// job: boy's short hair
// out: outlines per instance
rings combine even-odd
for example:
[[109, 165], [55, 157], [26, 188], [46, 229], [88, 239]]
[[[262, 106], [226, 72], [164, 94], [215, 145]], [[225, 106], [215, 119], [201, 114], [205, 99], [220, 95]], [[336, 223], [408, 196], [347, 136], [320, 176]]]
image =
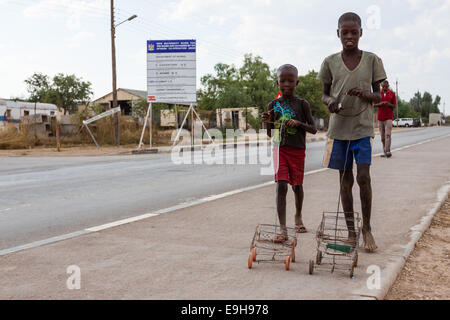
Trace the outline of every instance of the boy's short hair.
[[355, 13], [351, 12], [346, 12], [348, 13], [344, 13], [339, 19], [338, 24], [338, 28], [345, 22], [351, 21], [357, 23], [361, 28], [362, 24], [361, 19], [359, 15]]
[[298, 69], [293, 65], [289, 64], [285, 64], [278, 68], [277, 75], [278, 78], [283, 70], [289, 70], [293, 72], [296, 76], [298, 79]]

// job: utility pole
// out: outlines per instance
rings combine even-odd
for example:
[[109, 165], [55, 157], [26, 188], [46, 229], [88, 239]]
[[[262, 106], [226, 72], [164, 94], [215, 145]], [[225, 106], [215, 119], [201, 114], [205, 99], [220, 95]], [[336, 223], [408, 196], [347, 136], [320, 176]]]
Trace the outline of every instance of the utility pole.
[[[117, 83], [116, 60], [115, 36], [115, 25], [114, 4], [114, 0], [111, 0], [111, 36], [112, 58], [112, 74], [113, 80], [112, 78], [113, 86], [113, 102], [112, 109], [117, 108], [118, 104], [117, 97]], [[120, 145], [120, 125], [119, 127], [120, 120], [120, 116], [118, 112], [114, 116], [114, 125], [115, 137], [118, 148]]]

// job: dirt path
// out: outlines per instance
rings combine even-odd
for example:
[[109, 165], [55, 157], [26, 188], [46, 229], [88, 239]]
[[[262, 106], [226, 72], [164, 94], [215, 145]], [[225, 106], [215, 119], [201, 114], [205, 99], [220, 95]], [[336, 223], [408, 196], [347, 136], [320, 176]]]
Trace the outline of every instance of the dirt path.
[[428, 231], [426, 231], [420, 241], [416, 244], [416, 248], [408, 259], [402, 272], [388, 294], [384, 299], [389, 300], [450, 300], [450, 294], [450, 198], [442, 207], [441, 211], [436, 215]]

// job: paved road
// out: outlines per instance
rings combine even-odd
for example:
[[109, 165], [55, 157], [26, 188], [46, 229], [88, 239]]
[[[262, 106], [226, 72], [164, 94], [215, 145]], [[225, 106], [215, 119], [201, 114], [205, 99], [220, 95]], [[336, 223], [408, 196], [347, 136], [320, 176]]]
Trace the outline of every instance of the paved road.
[[[271, 181], [271, 177], [260, 175], [260, 165], [173, 165], [169, 153], [159, 155], [104, 157], [52, 158], [0, 158], [0, 250], [64, 234], [153, 211], [207, 196]], [[393, 149], [433, 138], [450, 134], [450, 128], [441, 127], [398, 132], [393, 135]], [[306, 171], [321, 168], [324, 142], [308, 143]], [[382, 152], [380, 139], [377, 135], [374, 146], [374, 153]]]

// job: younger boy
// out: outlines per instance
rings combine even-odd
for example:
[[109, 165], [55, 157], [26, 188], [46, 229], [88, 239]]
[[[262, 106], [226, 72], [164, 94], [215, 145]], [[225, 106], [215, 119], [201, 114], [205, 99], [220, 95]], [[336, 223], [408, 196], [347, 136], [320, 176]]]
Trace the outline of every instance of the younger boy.
[[296, 67], [288, 64], [282, 66], [278, 70], [278, 78], [277, 82], [282, 96], [268, 104], [268, 111], [262, 115], [262, 119], [265, 124], [265, 128], [269, 136], [271, 136], [272, 130], [275, 129], [275, 141], [280, 143], [280, 148], [274, 148], [275, 180], [277, 183], [277, 198], [276, 202], [279, 221], [282, 232], [275, 240], [280, 242], [286, 240], [287, 231], [286, 226], [286, 197], [289, 183], [291, 185], [295, 195], [295, 204], [296, 208], [295, 221], [296, 232], [303, 233], [307, 232], [302, 220], [303, 189], [304, 167], [306, 143], [306, 131], [314, 134], [317, 132], [312, 117], [309, 103], [306, 100], [295, 97], [294, 92], [299, 82], [298, 77], [298, 71]]
[[360, 188], [360, 193], [363, 221], [362, 233], [366, 251], [372, 252], [376, 250], [377, 246], [372, 235], [370, 222], [372, 203], [372, 195], [370, 171], [372, 152], [372, 141], [374, 136], [373, 121], [373, 103], [377, 103], [381, 100], [380, 89], [380, 83], [387, 78], [381, 59], [372, 53], [360, 50], [358, 45], [362, 32], [360, 17], [354, 13], [346, 13], [339, 18], [337, 33], [344, 50], [325, 58], [318, 76], [323, 84], [323, 103], [327, 105], [331, 113], [327, 135], [329, 139], [325, 149], [324, 166], [340, 171], [341, 198], [342, 204], [347, 220], [350, 242], [355, 240], [355, 232], [353, 216], [353, 203], [352, 188], [354, 183], [353, 170], [353, 158], [355, 158], [357, 166], [357, 182]]

